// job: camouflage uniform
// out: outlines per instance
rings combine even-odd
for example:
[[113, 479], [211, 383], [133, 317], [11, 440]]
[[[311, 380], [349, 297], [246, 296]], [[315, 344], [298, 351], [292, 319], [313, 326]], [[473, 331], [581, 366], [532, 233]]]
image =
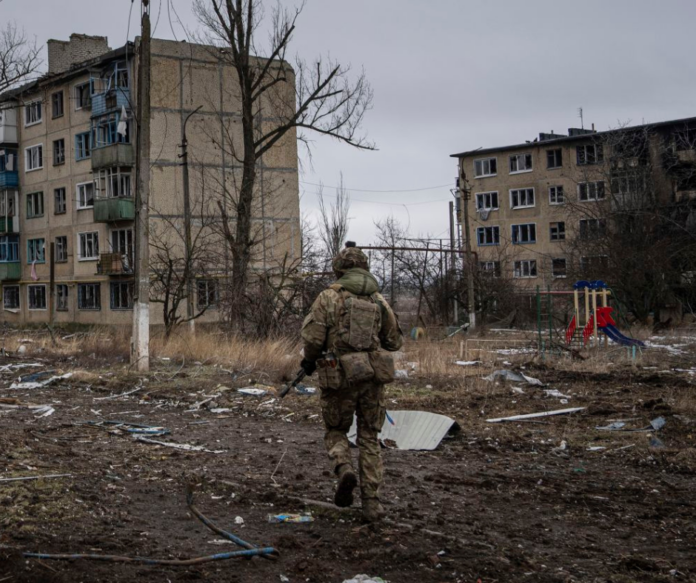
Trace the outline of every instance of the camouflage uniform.
[[[347, 434], [352, 424], [354, 412], [357, 416], [357, 442], [359, 449], [359, 467], [361, 494], [363, 499], [379, 499], [379, 491], [383, 478], [383, 466], [378, 435], [384, 422], [386, 412], [384, 385], [373, 380], [348, 385], [344, 380], [338, 389], [322, 388], [321, 404], [323, 420], [326, 428], [325, 443], [334, 472], [338, 473], [339, 468], [345, 464], [352, 468], [351, 454]], [[346, 353], [337, 348], [338, 319], [339, 311], [345, 297], [371, 297], [378, 305], [381, 312], [381, 327], [377, 333], [379, 346], [388, 351], [395, 351], [402, 347], [403, 338], [394, 313], [384, 298], [378, 292], [377, 282], [367, 270], [367, 259], [360, 249], [354, 248], [343, 249], [333, 262], [334, 271], [341, 276], [337, 283], [321, 293], [316, 300], [303, 324], [301, 335], [304, 341], [305, 358], [311, 361], [318, 361], [330, 350], [339, 358]]]

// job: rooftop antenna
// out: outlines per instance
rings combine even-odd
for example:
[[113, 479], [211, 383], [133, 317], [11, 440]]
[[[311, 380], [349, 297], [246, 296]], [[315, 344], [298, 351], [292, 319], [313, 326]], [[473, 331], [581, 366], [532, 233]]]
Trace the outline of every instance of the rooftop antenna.
[[581, 121], [581, 128], [584, 129], [583, 109], [584, 108], [580, 107], [579, 106], [578, 111], [578, 115]]

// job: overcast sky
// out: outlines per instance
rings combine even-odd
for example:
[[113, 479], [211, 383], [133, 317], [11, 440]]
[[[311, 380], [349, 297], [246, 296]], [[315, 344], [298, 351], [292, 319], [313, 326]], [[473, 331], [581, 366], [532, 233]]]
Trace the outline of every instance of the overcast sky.
[[[309, 60], [318, 55], [328, 55], [357, 69], [364, 67], [375, 92], [374, 107], [365, 118], [365, 129], [380, 151], [362, 152], [317, 136], [311, 168], [307, 163], [300, 177], [303, 212], [317, 212], [316, 182], [336, 186], [341, 170], [352, 197], [350, 236], [364, 244], [374, 236], [373, 222], [392, 214], [414, 234], [448, 237], [447, 204], [457, 171], [451, 153], [531, 140], [541, 131], [565, 132], [568, 127], [580, 127], [576, 109], [583, 107], [586, 127], [593, 123], [601, 131], [625, 122], [640, 123], [696, 116], [696, 68], [694, 32], [696, 0], [525, 0], [308, 0], [298, 25], [291, 51]], [[48, 38], [67, 39], [72, 32], [109, 36], [111, 47], [121, 46], [127, 38], [130, 0], [0, 0], [0, 22], [13, 20], [43, 44]], [[171, 0], [183, 26], [164, 0], [152, 0], [153, 23], [161, 9], [155, 37], [183, 39], [184, 28], [197, 28], [189, 0]], [[139, 32], [138, 0], [130, 24], [130, 40]]]

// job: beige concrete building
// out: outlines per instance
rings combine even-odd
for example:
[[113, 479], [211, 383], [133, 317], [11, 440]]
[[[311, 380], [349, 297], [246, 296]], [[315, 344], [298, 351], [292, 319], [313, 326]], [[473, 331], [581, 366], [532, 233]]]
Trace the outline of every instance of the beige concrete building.
[[[105, 38], [73, 34], [69, 41], [48, 41], [48, 72], [40, 79], [0, 96], [0, 280], [3, 302], [2, 320], [13, 324], [36, 323], [130, 324], [132, 318], [135, 176], [137, 50], [133, 42], [111, 51]], [[218, 199], [226, 205], [234, 198], [238, 166], [232, 154], [241, 134], [240, 107], [234, 71], [219, 58], [218, 48], [154, 39], [152, 43], [151, 116], [151, 231], [160, 243], [175, 249], [183, 249], [183, 180], [180, 156], [184, 120], [191, 114], [187, 127], [193, 229], [208, 228], [219, 218]], [[298, 259], [300, 254], [299, 205], [296, 140], [292, 131], [260, 161], [254, 222], [260, 233], [255, 269], [271, 269], [282, 258]], [[230, 263], [219, 241], [209, 274], [196, 284], [197, 304], [214, 307]], [[160, 305], [151, 305], [151, 321], [162, 322]], [[213, 308], [203, 318], [210, 321], [218, 317]]]
[[[605, 275], [601, 269], [606, 263], [606, 255], [597, 253], [589, 243], [604, 232], [606, 225], [605, 215], [618, 204], [639, 196], [644, 188], [637, 185], [643, 166], [651, 175], [651, 189], [666, 205], [689, 199], [696, 202], [696, 184], [693, 179], [681, 180], [675, 171], [680, 163], [693, 164], [696, 142], [696, 117], [606, 132], [571, 128], [566, 135], [542, 132], [534, 141], [501, 147], [480, 149], [452, 155], [458, 160], [459, 177], [458, 182], [459, 192], [468, 191], [468, 200], [459, 200], [459, 220], [463, 220], [462, 204], [468, 205], [471, 246], [479, 270], [490, 271], [496, 277], [513, 278], [519, 290], [530, 290], [540, 287], [570, 288], [574, 282], [565, 280], [573, 275], [594, 278]], [[641, 136], [642, 152], [634, 156], [620, 151], [632, 136]], [[686, 217], [696, 219], [694, 204], [688, 203]], [[664, 162], [664, 156], [674, 157], [674, 163], [668, 170]], [[589, 242], [585, 253], [583, 241]]]

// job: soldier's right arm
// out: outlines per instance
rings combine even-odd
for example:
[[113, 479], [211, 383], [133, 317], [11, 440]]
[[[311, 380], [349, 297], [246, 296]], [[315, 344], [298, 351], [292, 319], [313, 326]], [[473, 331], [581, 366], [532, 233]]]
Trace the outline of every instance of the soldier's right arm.
[[303, 323], [301, 332], [301, 336], [304, 342], [304, 353], [306, 359], [314, 362], [322, 357], [324, 352], [327, 348], [329, 321], [330, 316], [329, 313], [330, 305], [329, 290], [325, 290], [317, 297]]
[[391, 308], [384, 298], [380, 298], [383, 308], [383, 313], [382, 324], [379, 335], [382, 348], [389, 351], [397, 351], [403, 346], [403, 334], [401, 330], [396, 316]]

